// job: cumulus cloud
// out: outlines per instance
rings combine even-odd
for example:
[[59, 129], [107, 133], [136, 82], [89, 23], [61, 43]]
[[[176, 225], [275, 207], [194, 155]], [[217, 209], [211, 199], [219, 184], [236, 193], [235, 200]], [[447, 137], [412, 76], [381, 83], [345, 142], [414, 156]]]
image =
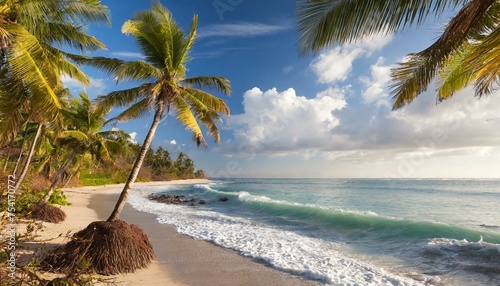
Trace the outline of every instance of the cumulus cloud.
[[453, 98], [436, 106], [432, 87], [422, 94], [410, 105], [400, 110], [391, 112], [389, 106], [380, 108], [375, 111], [368, 105], [354, 109], [347, 109], [338, 115], [341, 121], [350, 123], [336, 127], [337, 134], [350, 139], [344, 144], [339, 144], [333, 147], [328, 156], [334, 159], [349, 159], [362, 158], [369, 160], [381, 161], [401, 158], [408, 155], [413, 157], [417, 154], [426, 158], [447, 156], [470, 155], [473, 150], [485, 155], [489, 147], [500, 145], [500, 134], [495, 126], [494, 121], [488, 121], [489, 118], [494, 118], [500, 107], [500, 97], [494, 96], [477, 100], [471, 87], [456, 94]]
[[489, 156], [492, 147], [500, 145], [500, 136], [495, 120], [500, 103], [500, 92], [493, 96], [479, 100], [474, 98], [472, 87], [460, 92], [451, 99], [436, 106], [432, 88], [418, 97], [415, 102], [398, 111], [391, 111], [389, 106], [383, 105], [376, 109], [371, 105], [348, 105], [345, 96], [347, 90], [333, 87], [318, 93], [313, 99], [300, 96], [291, 88], [281, 92], [275, 89], [264, 91], [254, 88], [245, 92], [243, 99], [244, 113], [232, 116], [227, 123], [234, 135], [234, 139], [220, 147], [226, 154], [264, 154], [270, 156], [301, 154], [306, 158], [317, 156], [338, 162], [345, 161], [363, 163], [387, 162], [407, 158], [414, 160], [426, 160], [432, 158], [468, 155]]
[[334, 113], [346, 107], [346, 103], [342, 90], [331, 88], [320, 93], [316, 97], [311, 99], [297, 95], [294, 89], [290, 88], [284, 91], [280, 92], [274, 88], [263, 92], [258, 87], [247, 91], [243, 96], [244, 113], [232, 116], [227, 123], [233, 131], [237, 142], [246, 142], [248, 148], [259, 150], [268, 154], [276, 155], [284, 151], [302, 150], [320, 148], [326, 144], [331, 137], [332, 130], [340, 123]]
[[172, 145], [177, 145], [177, 144], [176, 140], [172, 140], [168, 142]]
[[390, 105], [389, 100], [389, 92], [387, 89], [388, 84], [391, 82], [391, 69], [396, 65], [384, 65], [385, 58], [379, 57], [376, 63], [370, 66], [371, 76], [370, 78], [365, 77], [361, 77], [360, 80], [365, 86], [365, 88], [362, 92], [362, 96], [365, 103], [374, 103], [377, 105]]
[[137, 143], [137, 141], [135, 141], [136, 135], [137, 137], [137, 132], [132, 132], [130, 133], [129, 134], [130, 138], [129, 141], [133, 143]]
[[310, 65], [311, 68], [318, 78], [318, 82], [328, 84], [345, 81], [351, 74], [353, 63], [356, 59], [362, 56], [369, 56], [372, 52], [380, 49], [386, 45], [392, 40], [392, 36], [377, 35], [359, 41], [355, 43], [335, 47], [320, 54]]

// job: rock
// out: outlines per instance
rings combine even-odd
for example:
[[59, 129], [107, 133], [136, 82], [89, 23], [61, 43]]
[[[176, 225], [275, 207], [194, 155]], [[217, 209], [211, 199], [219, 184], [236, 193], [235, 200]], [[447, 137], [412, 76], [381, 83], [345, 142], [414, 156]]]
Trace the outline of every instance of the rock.
[[150, 200], [154, 200], [162, 203], [180, 205], [184, 205], [188, 202], [190, 202], [193, 200], [190, 198], [188, 198], [184, 196], [174, 195], [164, 195], [166, 194], [158, 195], [152, 194], [148, 197]]
[[222, 197], [218, 199], [218, 201], [222, 202], [226, 202], [230, 199], [226, 197]]
[[200, 200], [199, 203], [200, 204], [204, 205], [205, 203], [206, 205], [206, 201], [204, 200]]
[[195, 206], [195, 204], [194, 203], [190, 203], [189, 207], [190, 206]]

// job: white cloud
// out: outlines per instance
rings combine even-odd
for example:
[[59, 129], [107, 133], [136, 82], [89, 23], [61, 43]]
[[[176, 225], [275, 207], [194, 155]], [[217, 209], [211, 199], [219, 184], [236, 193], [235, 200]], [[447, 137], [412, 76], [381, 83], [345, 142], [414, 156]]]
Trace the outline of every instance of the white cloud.
[[271, 25], [267, 24], [257, 23], [239, 22], [241, 23], [223, 24], [217, 24], [206, 27], [199, 28], [199, 38], [210, 37], [249, 37], [264, 36], [276, 34], [290, 29], [291, 27], [283, 25]]
[[76, 94], [82, 91], [86, 92], [91, 99], [99, 95], [103, 94], [107, 87], [106, 84], [106, 80], [101, 78], [95, 78], [89, 77], [90, 81], [90, 85], [86, 86], [75, 79], [70, 77], [66, 75], [62, 75], [61, 80], [65, 87], [69, 88], [72, 92], [72, 93]]
[[334, 48], [322, 53], [312, 62], [310, 66], [317, 76], [320, 83], [333, 83], [337, 81], [345, 81], [348, 77], [352, 69], [352, 64], [356, 58], [358, 58], [363, 52], [363, 50], [358, 48], [350, 48], [336, 47]]
[[370, 66], [371, 78], [361, 77], [360, 80], [366, 87], [362, 92], [362, 96], [365, 103], [374, 103], [378, 106], [379, 105], [390, 105], [389, 100], [389, 92], [387, 89], [388, 84], [391, 82], [391, 69], [395, 65], [384, 65], [384, 58], [380, 57], [375, 64]]
[[292, 71], [293, 70], [293, 66], [289, 65], [286, 66], [282, 69], [283, 73], [287, 74], [288, 73]]
[[335, 47], [320, 54], [317, 58], [313, 60], [310, 66], [318, 78], [318, 82], [323, 83], [332, 84], [332, 83], [345, 81], [351, 74], [353, 63], [356, 59], [362, 56], [369, 56], [372, 52], [380, 49], [386, 45], [392, 40], [392, 36], [377, 35], [372, 37], [366, 38], [355, 43]]
[[143, 59], [145, 58], [143, 54], [134, 52], [118, 51], [116, 52], [111, 52], [111, 54], [112, 56], [128, 58], [139, 59]]
[[177, 144], [176, 140], [172, 140], [168, 142], [172, 145], [177, 145]]
[[341, 157], [345, 159], [354, 160], [355, 158], [374, 161], [400, 159], [407, 155], [413, 157], [417, 154], [426, 158], [449, 156], [470, 155], [471, 150], [477, 150], [484, 155], [487, 148], [500, 145], [500, 134], [494, 122], [487, 120], [496, 116], [500, 107], [500, 96], [494, 96], [477, 100], [474, 96], [473, 88], [468, 88], [458, 93], [451, 99], [436, 106], [435, 103], [433, 87], [429, 90], [420, 95], [415, 101], [408, 106], [400, 110], [391, 112], [389, 105], [376, 110], [367, 105], [353, 109], [347, 109], [338, 115], [341, 121], [350, 123], [341, 125], [336, 128], [337, 135], [348, 138], [345, 143], [332, 145], [332, 158]]
[[[298, 96], [293, 88], [280, 92], [275, 89], [271, 89], [264, 92], [258, 88], [254, 88], [245, 92], [243, 97], [244, 113], [239, 115], [234, 115], [229, 118], [228, 124], [234, 131], [236, 142], [245, 142], [247, 148], [258, 150], [267, 154], [278, 155], [282, 152], [321, 148], [328, 144], [333, 130], [340, 122], [333, 112], [343, 109], [347, 105], [341, 90], [331, 88], [320, 93], [314, 99], [309, 99], [303, 96]], [[233, 150], [239, 146], [232, 146]]]
[[133, 143], [137, 143], [137, 141], [135, 141], [136, 135], [137, 137], [137, 132], [132, 132], [128, 134], [130, 135], [130, 137], [129, 141]]

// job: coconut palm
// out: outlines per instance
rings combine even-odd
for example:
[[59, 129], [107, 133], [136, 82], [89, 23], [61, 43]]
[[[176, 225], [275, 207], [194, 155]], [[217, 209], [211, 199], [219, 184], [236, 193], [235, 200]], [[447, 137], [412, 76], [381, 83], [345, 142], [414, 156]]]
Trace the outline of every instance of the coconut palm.
[[57, 95], [57, 89], [61, 88], [60, 75], [67, 75], [87, 84], [89, 83], [88, 77], [77, 67], [67, 60], [69, 55], [56, 47], [66, 45], [84, 52], [94, 51], [100, 48], [106, 48], [96, 38], [85, 33], [85, 25], [92, 22], [109, 22], [109, 15], [106, 7], [100, 4], [100, 1], [88, 0], [2, 0], [0, 4], [0, 34], [2, 42], [1, 54], [10, 78], [14, 80], [12, 84], [27, 92], [33, 108], [52, 116], [61, 108]]
[[124, 121], [136, 118], [145, 114], [153, 108], [155, 113], [152, 124], [142, 146], [141, 150], [115, 208], [107, 221], [117, 220], [124, 205], [131, 186], [135, 180], [140, 169], [145, 155], [150, 146], [159, 123], [171, 110], [175, 110], [177, 120], [193, 133], [193, 139], [197, 144], [207, 146], [200, 124], [208, 127], [208, 134], [218, 142], [221, 138], [215, 122], [220, 119], [220, 114], [229, 116], [229, 109], [223, 100], [197, 87], [210, 87], [227, 94], [231, 93], [228, 79], [221, 77], [205, 76], [186, 78], [186, 65], [196, 35], [197, 15], [194, 18], [187, 36], [177, 24], [169, 11], [158, 2], [152, 5], [151, 11], [139, 12], [122, 26], [122, 32], [133, 36], [139, 45], [145, 57], [145, 61], [127, 62], [117, 59], [96, 58], [83, 62], [106, 70], [118, 80], [145, 81], [145, 83], [130, 89], [112, 92], [97, 99], [98, 105], [105, 109], [116, 106], [129, 108], [109, 121]]
[[55, 189], [70, 167], [78, 168], [81, 163], [83, 158], [87, 155], [91, 155], [95, 161], [107, 163], [113, 163], [111, 155], [123, 154], [129, 151], [125, 140], [130, 138], [123, 138], [124, 133], [119, 130], [102, 131], [107, 112], [102, 109], [94, 109], [86, 93], [80, 93], [80, 100], [74, 100], [68, 110], [62, 111], [65, 115], [65, 121], [68, 125], [66, 130], [53, 134], [59, 137], [54, 140], [54, 149], [57, 153], [62, 154], [63, 162], [57, 172], [53, 175], [52, 182], [42, 201], [33, 208], [32, 215], [33, 218], [56, 223], [65, 220], [65, 214], [59, 209], [48, 204], [50, 198]]
[[[74, 101], [69, 111], [65, 112], [69, 122], [68, 128], [60, 133], [56, 143], [59, 147], [57, 150], [66, 149], [67, 156], [66, 161], [54, 176], [49, 190], [45, 196], [43, 201], [47, 202], [66, 171], [70, 166], [74, 164], [78, 157], [82, 157], [86, 154], [90, 154], [95, 161], [107, 163], [113, 163], [112, 155], [123, 154], [127, 152], [128, 148], [125, 140], [130, 137], [120, 130], [110, 130], [104, 131], [102, 130], [107, 112], [102, 109], [97, 109], [93, 107], [86, 93], [80, 93], [80, 100]], [[126, 135], [128, 138], [122, 138]]]
[[[0, 35], [1, 45], [0, 56], [1, 60], [0, 73], [2, 83], [0, 87], [0, 139], [7, 140], [14, 138], [22, 123], [22, 111], [28, 114], [28, 120], [39, 124], [37, 135], [40, 134], [44, 124], [58, 118], [63, 105], [59, 96], [64, 89], [61, 80], [61, 75], [66, 75], [72, 77], [85, 84], [89, 83], [88, 77], [77, 67], [68, 60], [72, 55], [65, 52], [56, 47], [66, 45], [84, 51], [94, 51], [105, 46], [101, 42], [84, 32], [85, 25], [91, 22], [109, 22], [109, 15], [106, 7], [94, 0], [1, 0], [0, 5]], [[28, 155], [27, 161], [16, 183], [16, 189], [21, 185], [32, 157]], [[28, 153], [32, 155], [39, 136], [36, 136]]]
[[343, 43], [349, 43], [365, 37], [382, 33], [389, 34], [407, 29], [413, 26], [419, 26], [430, 16], [441, 16], [445, 11], [460, 8], [454, 17], [450, 20], [442, 34], [432, 45], [420, 52], [408, 54], [406, 61], [401, 63], [392, 72], [393, 84], [391, 93], [394, 100], [393, 108], [397, 109], [411, 102], [426, 89], [436, 75], [441, 75], [441, 82], [438, 87], [437, 100], [440, 101], [448, 98], [469, 84], [474, 83], [478, 97], [492, 93], [494, 86], [500, 83], [499, 70], [500, 51], [499, 47], [500, 35], [500, 0], [431, 0], [410, 2], [402, 0], [386, 1], [382, 0], [374, 1], [362, 0], [358, 1], [342, 0], [298, 0], [298, 27], [300, 35], [300, 47], [303, 52], [316, 52], [326, 47]]
[[215, 123], [220, 118], [220, 114], [229, 116], [229, 109], [223, 100], [198, 88], [203, 87], [213, 88], [224, 93], [230, 93], [230, 85], [228, 80], [222, 77], [202, 77], [186, 78], [186, 65], [196, 34], [197, 16], [194, 17], [190, 30], [186, 36], [173, 18], [170, 12], [157, 1], [150, 10], [136, 13], [132, 19], [123, 24], [122, 32], [133, 37], [139, 45], [145, 57], [144, 61], [127, 62], [117, 59], [93, 58], [80, 58], [82, 62], [98, 67], [103, 68], [119, 81], [123, 80], [140, 81], [145, 82], [138, 86], [130, 89], [113, 92], [96, 100], [101, 109], [108, 109], [115, 106], [128, 108], [119, 115], [111, 119], [121, 121], [132, 119], [147, 114], [149, 110], [154, 110], [153, 120], [140, 151], [114, 209], [106, 222], [94, 222], [75, 235], [81, 240], [74, 240], [58, 251], [47, 262], [58, 268], [72, 267], [77, 259], [83, 256], [82, 251], [86, 251], [85, 257], [97, 273], [110, 274], [134, 271], [149, 264], [154, 254], [152, 247], [143, 231], [118, 219], [124, 206], [131, 187], [137, 176], [160, 121], [173, 110], [178, 121], [193, 133], [193, 138], [198, 145], [207, 145], [200, 124], [208, 127], [208, 134], [219, 142], [219, 132]]

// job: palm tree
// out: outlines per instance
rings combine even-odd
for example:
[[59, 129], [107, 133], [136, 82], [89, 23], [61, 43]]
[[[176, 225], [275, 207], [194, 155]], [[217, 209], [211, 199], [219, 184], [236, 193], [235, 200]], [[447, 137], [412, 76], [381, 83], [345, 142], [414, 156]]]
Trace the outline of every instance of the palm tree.
[[197, 17], [195, 15], [189, 32], [186, 36], [183, 31], [177, 24], [168, 10], [158, 2], [154, 2], [150, 11], [137, 12], [132, 19], [124, 23], [121, 31], [128, 35], [132, 35], [140, 47], [145, 57], [145, 61], [126, 62], [118, 59], [94, 58], [80, 58], [81, 62], [103, 68], [119, 81], [123, 80], [140, 81], [145, 82], [134, 88], [113, 92], [97, 99], [98, 106], [106, 110], [115, 106], [128, 108], [112, 120], [122, 121], [132, 119], [147, 114], [149, 110], [154, 109], [154, 118], [140, 151], [114, 209], [106, 222], [94, 222], [75, 235], [78, 239], [67, 244], [64, 248], [57, 251], [53, 259], [47, 261], [57, 268], [73, 267], [75, 259], [80, 259], [84, 255], [97, 273], [112, 274], [135, 271], [148, 265], [154, 255], [152, 247], [143, 231], [136, 226], [127, 224], [118, 218], [126, 202], [126, 199], [142, 165], [145, 156], [152, 142], [156, 130], [161, 120], [173, 109], [177, 120], [193, 133], [193, 138], [197, 144], [207, 146], [199, 123], [209, 128], [207, 133], [219, 142], [219, 132], [215, 123], [220, 118], [220, 114], [229, 116], [229, 109], [223, 100], [198, 88], [200, 87], [210, 87], [227, 94], [230, 93], [230, 85], [228, 80], [222, 77], [202, 77], [186, 78], [186, 64], [196, 35]]
[[59, 153], [63, 155], [64, 160], [62, 165], [54, 175], [50, 186], [42, 201], [35, 205], [32, 211], [32, 218], [45, 221], [56, 223], [63, 221], [66, 216], [64, 212], [58, 208], [48, 204], [49, 200], [55, 189], [66, 173], [71, 166], [78, 168], [84, 156], [89, 154], [98, 162], [112, 163], [111, 155], [116, 154], [122, 154], [129, 150], [122, 137], [124, 133], [118, 130], [102, 131], [105, 120], [106, 111], [93, 108], [89, 99], [85, 93], [80, 93], [80, 100], [74, 100], [68, 110], [64, 111], [66, 122], [68, 124], [67, 129], [58, 133], [58, 138], [54, 140], [55, 150]]
[[[91, 22], [109, 22], [109, 16], [106, 6], [101, 5], [100, 1], [90, 0], [2, 0], [0, 4], [0, 34], [1, 46], [0, 55], [1, 61], [0, 70], [2, 83], [0, 87], [0, 134], [2, 139], [15, 137], [17, 131], [23, 122], [20, 113], [26, 112], [32, 121], [34, 116], [39, 125], [37, 134], [40, 134], [44, 124], [59, 117], [62, 106], [61, 99], [58, 95], [64, 90], [61, 83], [61, 75], [68, 75], [86, 84], [90, 83], [88, 77], [77, 67], [68, 60], [74, 55], [65, 52], [56, 47], [66, 45], [84, 51], [94, 51], [105, 46], [101, 42], [84, 32], [85, 25]], [[16, 183], [16, 189], [21, 185], [39, 136], [35, 136], [25, 165]]]
[[81, 93], [79, 100], [73, 102], [72, 107], [67, 113], [69, 124], [69, 128], [61, 133], [56, 144], [59, 145], [59, 152], [66, 148], [67, 157], [66, 161], [53, 177], [49, 190], [45, 196], [43, 201], [47, 202], [66, 171], [76, 161], [78, 157], [82, 157], [86, 154], [90, 154], [97, 162], [112, 163], [112, 155], [122, 154], [126, 153], [129, 149], [123, 137], [125, 133], [119, 130], [112, 130], [104, 131], [102, 130], [107, 112], [102, 109], [97, 109], [93, 107], [86, 93]]
[[401, 63], [392, 72], [393, 84], [391, 93], [394, 100], [393, 109], [397, 109], [412, 102], [419, 94], [425, 91], [436, 75], [441, 75], [441, 82], [438, 88], [437, 101], [441, 101], [450, 97], [457, 91], [472, 83], [475, 85], [477, 97], [491, 94], [500, 81], [500, 67], [498, 63], [500, 59], [500, 2], [496, 0], [458, 0], [408, 1], [403, 0], [385, 1], [376, 1], [362, 0], [358, 1], [342, 0], [297, 0], [298, 10], [298, 27], [300, 35], [300, 47], [303, 52], [315, 52], [332, 45], [352, 42], [367, 36], [383, 33], [388, 34], [401, 31], [413, 26], [419, 26], [430, 16], [439, 16], [449, 9], [460, 8], [455, 17], [451, 19], [442, 34], [431, 46], [420, 52], [408, 54], [406, 61]]
[[112, 92], [97, 99], [98, 105], [102, 108], [107, 109], [116, 106], [129, 108], [110, 120], [115, 121], [124, 121], [136, 118], [147, 113], [150, 109], [154, 109], [155, 113], [150, 129], [145, 139], [140, 152], [114, 210], [107, 221], [112, 221], [117, 219], [125, 203], [130, 189], [138, 174], [146, 153], [150, 146], [159, 123], [170, 110], [175, 110], [177, 120], [193, 133], [193, 138], [198, 146], [202, 145], [207, 146], [200, 124], [208, 127], [208, 134], [214, 138], [217, 143], [221, 139], [215, 122], [220, 119], [219, 113], [229, 116], [229, 109], [223, 100], [196, 87], [210, 87], [226, 94], [230, 94], [230, 85], [228, 79], [221, 77], [205, 76], [186, 78], [186, 65], [196, 34], [197, 16], [194, 17], [189, 33], [185, 36], [183, 31], [177, 24], [169, 11], [158, 2], [152, 5], [151, 11], [139, 12], [122, 26], [122, 32], [135, 38], [145, 56], [145, 61], [139, 61], [127, 62], [117, 59], [95, 58], [81, 61], [94, 66], [104, 69], [111, 74], [118, 80], [144, 81], [147, 82], [130, 89]]

